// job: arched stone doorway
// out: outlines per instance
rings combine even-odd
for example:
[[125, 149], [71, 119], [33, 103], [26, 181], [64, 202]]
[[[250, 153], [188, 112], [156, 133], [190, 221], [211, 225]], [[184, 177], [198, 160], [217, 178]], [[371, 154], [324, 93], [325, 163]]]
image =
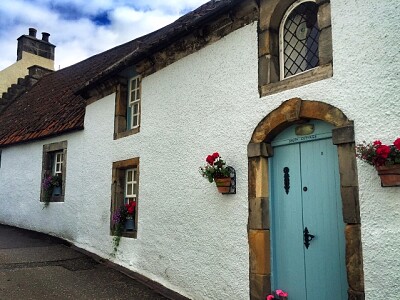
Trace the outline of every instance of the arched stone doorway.
[[254, 131], [248, 147], [249, 179], [248, 195], [249, 209], [248, 231], [250, 260], [250, 299], [263, 299], [271, 290], [271, 270], [269, 198], [270, 193], [268, 183], [268, 158], [274, 156], [270, 143], [276, 135], [291, 125], [304, 122], [311, 119], [324, 121], [333, 125], [332, 136], [332, 142], [337, 146], [340, 177], [340, 186], [343, 210], [343, 219], [345, 224], [346, 264], [347, 279], [349, 286], [348, 294], [350, 299], [364, 299], [364, 287], [359, 203], [357, 170], [354, 146], [354, 130], [353, 123], [338, 109], [326, 103], [315, 101], [309, 101], [296, 98], [283, 102], [280, 106], [265, 117], [258, 125]]

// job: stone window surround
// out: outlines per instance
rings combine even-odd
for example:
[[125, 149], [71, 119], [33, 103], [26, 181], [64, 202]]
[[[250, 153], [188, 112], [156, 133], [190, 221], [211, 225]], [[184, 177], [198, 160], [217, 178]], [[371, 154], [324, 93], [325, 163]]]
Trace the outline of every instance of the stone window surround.
[[57, 142], [43, 145], [42, 171], [41, 180], [40, 185], [41, 183], [41, 188], [40, 201], [43, 202], [44, 200], [44, 190], [42, 185], [45, 175], [52, 171], [52, 155], [56, 152], [63, 152], [62, 177], [62, 188], [61, 195], [57, 196], [52, 196], [49, 202], [64, 202], [65, 188], [66, 176], [67, 154], [67, 141]]
[[270, 143], [277, 134], [288, 127], [306, 120], [314, 119], [328, 122], [336, 127], [331, 131], [333, 144], [337, 145], [339, 162], [340, 185], [343, 208], [343, 217], [345, 224], [346, 264], [347, 279], [349, 285], [348, 294], [350, 299], [360, 300], [365, 298], [361, 236], [361, 223], [358, 190], [358, 183], [353, 124], [339, 109], [322, 102], [301, 100], [297, 97], [286, 101], [278, 108], [265, 117], [258, 125], [254, 131], [248, 147], [249, 182], [248, 199], [249, 211], [248, 228], [250, 271], [250, 300], [262, 299], [271, 292], [271, 267], [269, 210], [268, 159], [273, 153]]
[[309, 0], [315, 2], [318, 6], [318, 15], [317, 20], [320, 31], [319, 44], [319, 66], [296, 75], [280, 80], [279, 32], [281, 21], [286, 11], [295, 3], [299, 1], [293, 0], [260, 0], [260, 10], [258, 34], [258, 40], [259, 48], [258, 52], [259, 78], [259, 92], [261, 97], [304, 85], [317, 81], [328, 78], [333, 76], [332, 36], [331, 27], [330, 0]]
[[[112, 236], [112, 216], [115, 210], [119, 207], [124, 204], [125, 180], [125, 170], [135, 168], [137, 168], [137, 183], [139, 187], [140, 172], [139, 167], [139, 157], [129, 159], [115, 162], [113, 162], [112, 168], [112, 176], [111, 197], [110, 220], [110, 233]], [[138, 210], [138, 198], [135, 213], [135, 230], [131, 232], [123, 232], [121, 237], [137, 238]]]
[[128, 106], [127, 108], [128, 86], [126, 78], [125, 80], [120, 79], [117, 85], [115, 93], [115, 105], [114, 128], [114, 140], [136, 134], [140, 132], [140, 124], [136, 127], [131, 129], [127, 129], [127, 112]]

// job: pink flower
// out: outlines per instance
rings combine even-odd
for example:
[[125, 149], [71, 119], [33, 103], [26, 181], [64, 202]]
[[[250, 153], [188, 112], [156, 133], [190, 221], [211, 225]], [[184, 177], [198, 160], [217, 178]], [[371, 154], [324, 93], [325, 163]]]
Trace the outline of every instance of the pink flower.
[[281, 297], [288, 297], [288, 293], [287, 293], [282, 290], [276, 290], [276, 294]]
[[266, 300], [274, 300], [274, 296], [272, 295], [268, 295], [266, 298]]
[[400, 138], [397, 138], [394, 142], [394, 146], [399, 150], [400, 150]]

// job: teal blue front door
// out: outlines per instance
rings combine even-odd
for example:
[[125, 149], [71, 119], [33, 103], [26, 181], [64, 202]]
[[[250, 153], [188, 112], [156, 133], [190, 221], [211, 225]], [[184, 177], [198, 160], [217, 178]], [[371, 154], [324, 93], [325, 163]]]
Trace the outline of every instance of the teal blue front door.
[[334, 300], [347, 299], [347, 284], [345, 264], [344, 224], [342, 216], [342, 208], [339, 183], [337, 147], [331, 143], [331, 126], [325, 123], [314, 121], [307, 125], [314, 125], [314, 132], [307, 134], [296, 132], [297, 126], [293, 126], [285, 130], [275, 138], [272, 144], [274, 152], [270, 165], [271, 194], [270, 201], [271, 205], [272, 285], [273, 289], [281, 289], [289, 293], [289, 300]]

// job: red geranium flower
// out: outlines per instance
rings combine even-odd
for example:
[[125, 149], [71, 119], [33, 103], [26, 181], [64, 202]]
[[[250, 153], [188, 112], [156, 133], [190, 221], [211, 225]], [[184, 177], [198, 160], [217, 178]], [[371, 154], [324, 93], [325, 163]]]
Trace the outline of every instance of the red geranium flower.
[[377, 148], [376, 152], [379, 157], [386, 159], [389, 155], [391, 150], [389, 146], [385, 145], [381, 145]]
[[216, 152], [212, 154], [212, 156], [214, 160], [220, 157], [219, 153], [217, 152]]
[[208, 155], [206, 159], [206, 162], [211, 165], [213, 165], [215, 159], [214, 159], [212, 155]]
[[397, 138], [394, 142], [394, 146], [399, 150], [400, 150], [400, 138]]
[[377, 140], [373, 142], [373, 145], [378, 146], [382, 145], [382, 142], [379, 140]]
[[132, 215], [134, 212], [136, 206], [136, 202], [134, 201], [130, 202], [129, 204], [125, 204], [125, 206], [129, 215], [130, 214]]

